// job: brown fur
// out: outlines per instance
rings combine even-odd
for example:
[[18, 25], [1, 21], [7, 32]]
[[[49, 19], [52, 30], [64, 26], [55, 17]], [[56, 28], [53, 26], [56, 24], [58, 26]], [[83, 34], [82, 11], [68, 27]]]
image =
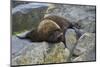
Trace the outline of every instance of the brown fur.
[[71, 22], [70, 22], [66, 19], [62, 17], [54, 15], [50, 15], [52, 16], [48, 16], [43, 19], [48, 19], [53, 21], [60, 26], [63, 31], [65, 32], [67, 28], [73, 27], [72, 26]]
[[[42, 42], [42, 41], [47, 41], [47, 42], [59, 42], [59, 41], [62, 41], [61, 39], [59, 39], [60, 36], [62, 38], [63, 32], [59, 25], [56, 24], [54, 21], [48, 19], [45, 19], [41, 21], [37, 28], [31, 31], [28, 34], [26, 34], [25, 39], [30, 39], [31, 41], [33, 41], [33, 42]], [[23, 37], [22, 39], [24, 39]], [[59, 39], [59, 40], [58, 40]]]
[[67, 29], [67, 28], [71, 27], [71, 23], [67, 20], [62, 17], [56, 16], [50, 16], [43, 18], [43, 19], [40, 23], [36, 29], [31, 31], [27, 34], [26, 35], [24, 38], [27, 39], [29, 39], [34, 42], [40, 42], [45, 41], [53, 43], [51, 42], [55, 43], [54, 42], [56, 43], [57, 42], [61, 42], [62, 41], [65, 45], [66, 47], [65, 38], [65, 32]]

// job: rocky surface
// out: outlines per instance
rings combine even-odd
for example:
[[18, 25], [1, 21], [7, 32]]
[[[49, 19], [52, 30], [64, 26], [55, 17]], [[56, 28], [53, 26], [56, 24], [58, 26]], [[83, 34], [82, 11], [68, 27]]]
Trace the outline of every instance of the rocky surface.
[[28, 30], [30, 30], [32, 28], [36, 28], [37, 24], [40, 22], [44, 15], [47, 9], [49, 4], [40, 3], [42, 4], [38, 3], [28, 3], [26, 4], [22, 4], [15, 6], [17, 7], [12, 8], [12, 23], [13, 21], [12, 26], [12, 31], [16, 33], [17, 32], [22, 32]]
[[61, 41], [61, 43], [51, 44], [49, 44], [45, 42], [41, 42], [43, 43], [30, 43], [32, 44], [24, 47], [24, 48], [20, 50], [20, 52], [15, 54], [12, 58], [13, 58], [12, 61], [13, 66], [14, 65], [18, 64], [16, 65], [24, 65], [27, 64], [25, 65], [30, 64], [41, 64], [52, 63], [56, 63], [67, 62], [70, 54], [69, 49], [68, 51], [67, 47], [65, 51], [64, 45]]
[[[66, 32], [65, 36], [66, 38], [66, 42], [67, 48], [65, 48], [64, 44], [62, 42], [58, 43], [48, 43], [44, 41], [45, 42], [30, 42], [27, 40], [22, 40], [16, 37], [16, 34], [12, 35], [12, 65], [20, 65], [35, 64], [39, 64], [56, 63], [68, 62], [85, 61], [95, 61], [96, 59], [96, 50], [95, 37], [96, 32], [95, 27], [96, 22], [95, 9], [96, 9], [95, 6], [93, 6], [71, 5], [51, 4], [45, 8], [46, 7], [42, 5], [42, 7], [34, 8], [33, 6], [27, 7], [30, 9], [24, 8], [20, 5], [28, 6], [31, 4], [29, 3], [25, 3], [16, 6], [12, 9], [12, 13], [15, 10], [15, 13], [12, 14], [12, 18], [13, 24], [12, 23], [13, 30], [12, 32], [17, 34], [21, 32], [24, 33], [26, 32], [22, 32], [30, 29], [36, 27], [39, 22], [42, 18], [47, 16], [50, 15], [56, 15], [61, 16], [69, 20], [69, 21], [79, 27], [78, 28], [78, 29], [81, 34], [81, 35], [78, 39], [78, 36], [74, 29], [67, 29]], [[15, 9], [20, 8], [22, 7], [23, 9], [16, 11]], [[36, 25], [35, 23], [36, 21]], [[41, 14], [42, 13], [44, 14]]]
[[75, 30], [71, 29], [68, 29], [65, 35], [66, 39], [66, 43], [67, 47], [70, 51], [72, 51], [76, 45], [77, 40], [77, 36]]
[[74, 50], [73, 51], [74, 55], [75, 55], [79, 56], [77, 57], [72, 61], [91, 61], [95, 60], [95, 56], [96, 58], [95, 53], [95, 46], [96, 48], [95, 39], [95, 34], [93, 33], [86, 33], [82, 35], [78, 41], [76, 46]]
[[59, 5], [61, 4], [55, 5], [54, 4], [48, 8], [46, 12], [48, 13], [45, 15], [45, 17], [49, 15], [56, 15], [61, 16], [67, 19], [74, 24], [74, 23], [78, 23], [76, 24], [80, 27], [78, 28], [81, 29], [85, 31], [86, 32], [95, 32], [95, 28], [96, 16], [96, 10], [95, 6], [88, 6], [84, 5], [86, 6], [78, 5], [61, 5], [63, 4]]

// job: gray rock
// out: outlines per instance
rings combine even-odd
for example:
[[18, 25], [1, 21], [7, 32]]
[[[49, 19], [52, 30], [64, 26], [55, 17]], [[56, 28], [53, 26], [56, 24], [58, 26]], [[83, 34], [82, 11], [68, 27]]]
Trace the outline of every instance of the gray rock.
[[76, 22], [79, 27], [79, 29], [82, 29], [86, 32], [91, 32], [89, 33], [94, 32], [95, 32], [95, 27], [96, 23], [95, 25], [96, 21], [96, 11], [94, 10], [96, 10], [95, 6], [80, 6], [76, 5], [78, 6], [72, 5], [62, 5], [58, 4], [56, 5], [52, 4], [54, 5], [50, 7], [47, 9], [47, 14], [45, 14], [45, 17], [51, 15], [55, 15], [63, 17], [70, 21], [71, 23], [76, 24]]
[[12, 24], [13, 30], [12, 28], [13, 33], [16, 32], [21, 32], [32, 29], [32, 28], [36, 28], [36, 27], [41, 20], [43, 18], [47, 8], [48, 8], [48, 4], [40, 3], [42, 4], [36, 3], [25, 3], [27, 4], [22, 4], [15, 6], [17, 7], [12, 8], [12, 18], [13, 16], [12, 20]]
[[71, 51], [73, 50], [76, 45], [77, 40], [77, 36], [75, 31], [73, 29], [69, 29], [67, 30], [65, 35], [67, 48]]
[[48, 44], [47, 46], [45, 42], [41, 43], [34, 43], [30, 45], [29, 45], [21, 50], [17, 56], [13, 58], [12, 59], [12, 65], [21, 65], [34, 64], [40, 64], [44, 62], [44, 53], [45, 53], [48, 46]]
[[[55, 63], [68, 62], [68, 59], [70, 55], [70, 51], [66, 48], [65, 50], [64, 44], [62, 42], [58, 43], [50, 44], [46, 42], [42, 42], [38, 43], [39, 42], [35, 43], [25, 43], [28, 41], [21, 41], [17, 40], [17, 44], [16, 42], [13, 42], [12, 47], [13, 45], [13, 49], [19, 50], [17, 51], [12, 52], [15, 54], [12, 54], [12, 65], [20, 65], [35, 64], [42, 64], [51, 63]], [[22, 47], [23, 45], [25, 47]], [[20, 46], [21, 44], [22, 46]], [[14, 38], [13, 39], [14, 41]]]
[[48, 50], [46, 55], [45, 56], [45, 62], [43, 63], [57, 63], [68, 62], [70, 54], [70, 52], [67, 48], [65, 49], [64, 45], [61, 41], [61, 43], [52, 44], [52, 47], [48, 48], [50, 49]]
[[96, 59], [96, 57], [95, 48], [90, 50], [86, 52], [85, 52], [81, 55], [80, 55], [72, 60], [72, 62], [83, 61], [95, 61]]
[[96, 25], [95, 22], [93, 22], [89, 21], [85, 19], [83, 20], [77, 22], [79, 23], [77, 23], [80, 27], [80, 29], [82, 29], [86, 32], [91, 32], [89, 33], [94, 32], [96, 31], [95, 28]]
[[40, 3], [26, 3], [25, 5], [24, 1], [22, 4], [18, 5], [14, 8], [12, 10], [12, 14], [15, 14], [19, 12], [20, 13], [25, 14], [29, 12], [31, 12], [29, 11], [36, 9], [34, 10], [45, 7], [47, 8], [49, 5], [50, 4]]
[[11, 41], [12, 39], [11, 46], [11, 51], [12, 49], [11, 54], [12, 52], [12, 57], [18, 56], [17, 55], [19, 51], [20, 51], [27, 46], [33, 44], [27, 40], [22, 40], [16, 37], [17, 36], [12, 36]]
[[47, 13], [46, 16], [49, 15], [56, 15], [61, 16], [68, 19], [68, 20], [72, 22], [76, 22], [80, 20], [81, 20], [85, 21], [82, 19], [84, 19], [88, 18], [87, 22], [88, 21], [94, 22], [95, 20], [95, 16], [96, 18], [95, 13], [95, 8], [96, 10], [95, 6], [84, 6], [76, 5], [78, 6], [74, 5], [70, 4], [72, 5], [69, 5], [65, 4], [67, 5], [58, 4], [56, 5], [53, 4], [53, 9], [52, 6], [47, 9]]
[[96, 43], [95, 45], [95, 34], [93, 33], [85, 33], [85, 34], [81, 36], [74, 50], [73, 51], [74, 55], [75, 55], [79, 56], [77, 57], [72, 61], [89, 61], [96, 60], [95, 57], [96, 53], [95, 52], [96, 48], [95, 50]]

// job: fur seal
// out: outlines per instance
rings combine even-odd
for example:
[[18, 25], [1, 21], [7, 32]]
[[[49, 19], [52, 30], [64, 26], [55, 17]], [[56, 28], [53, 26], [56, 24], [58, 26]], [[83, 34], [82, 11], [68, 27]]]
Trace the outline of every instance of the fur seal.
[[21, 39], [28, 39], [33, 42], [39, 42], [46, 41], [51, 43], [58, 42], [62, 41], [63, 37], [61, 36], [63, 36], [63, 32], [59, 25], [57, 24], [53, 21], [48, 19], [43, 19], [45, 20], [42, 20], [36, 29], [32, 30], [25, 35], [25, 37], [16, 36]]
[[70, 23], [72, 22], [70, 22], [66, 19], [62, 17], [53, 15], [51, 16], [49, 16], [42, 19], [42, 20], [39, 24], [37, 28], [32, 30], [28, 33], [27, 33], [25, 37], [16, 36], [21, 39], [28, 39], [33, 42], [40, 42], [44, 41], [52, 43], [63, 42], [66, 48], [67, 46], [66, 47], [65, 37], [65, 33], [68, 28], [73, 28], [73, 25]]

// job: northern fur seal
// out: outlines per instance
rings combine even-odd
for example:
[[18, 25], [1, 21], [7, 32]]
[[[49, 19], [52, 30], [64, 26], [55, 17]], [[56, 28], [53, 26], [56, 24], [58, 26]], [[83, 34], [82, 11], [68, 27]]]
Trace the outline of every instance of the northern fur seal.
[[28, 33], [27, 33], [25, 37], [23, 37], [17, 36], [21, 39], [28, 39], [32, 41], [33, 42], [39, 42], [46, 41], [51, 43], [62, 42], [65, 44], [65, 48], [66, 46], [67, 48], [65, 40], [65, 33], [68, 28], [73, 28], [73, 25], [66, 19], [62, 17], [53, 15], [51, 16], [49, 16], [42, 19], [42, 21], [41, 21], [36, 29], [32, 30]]

